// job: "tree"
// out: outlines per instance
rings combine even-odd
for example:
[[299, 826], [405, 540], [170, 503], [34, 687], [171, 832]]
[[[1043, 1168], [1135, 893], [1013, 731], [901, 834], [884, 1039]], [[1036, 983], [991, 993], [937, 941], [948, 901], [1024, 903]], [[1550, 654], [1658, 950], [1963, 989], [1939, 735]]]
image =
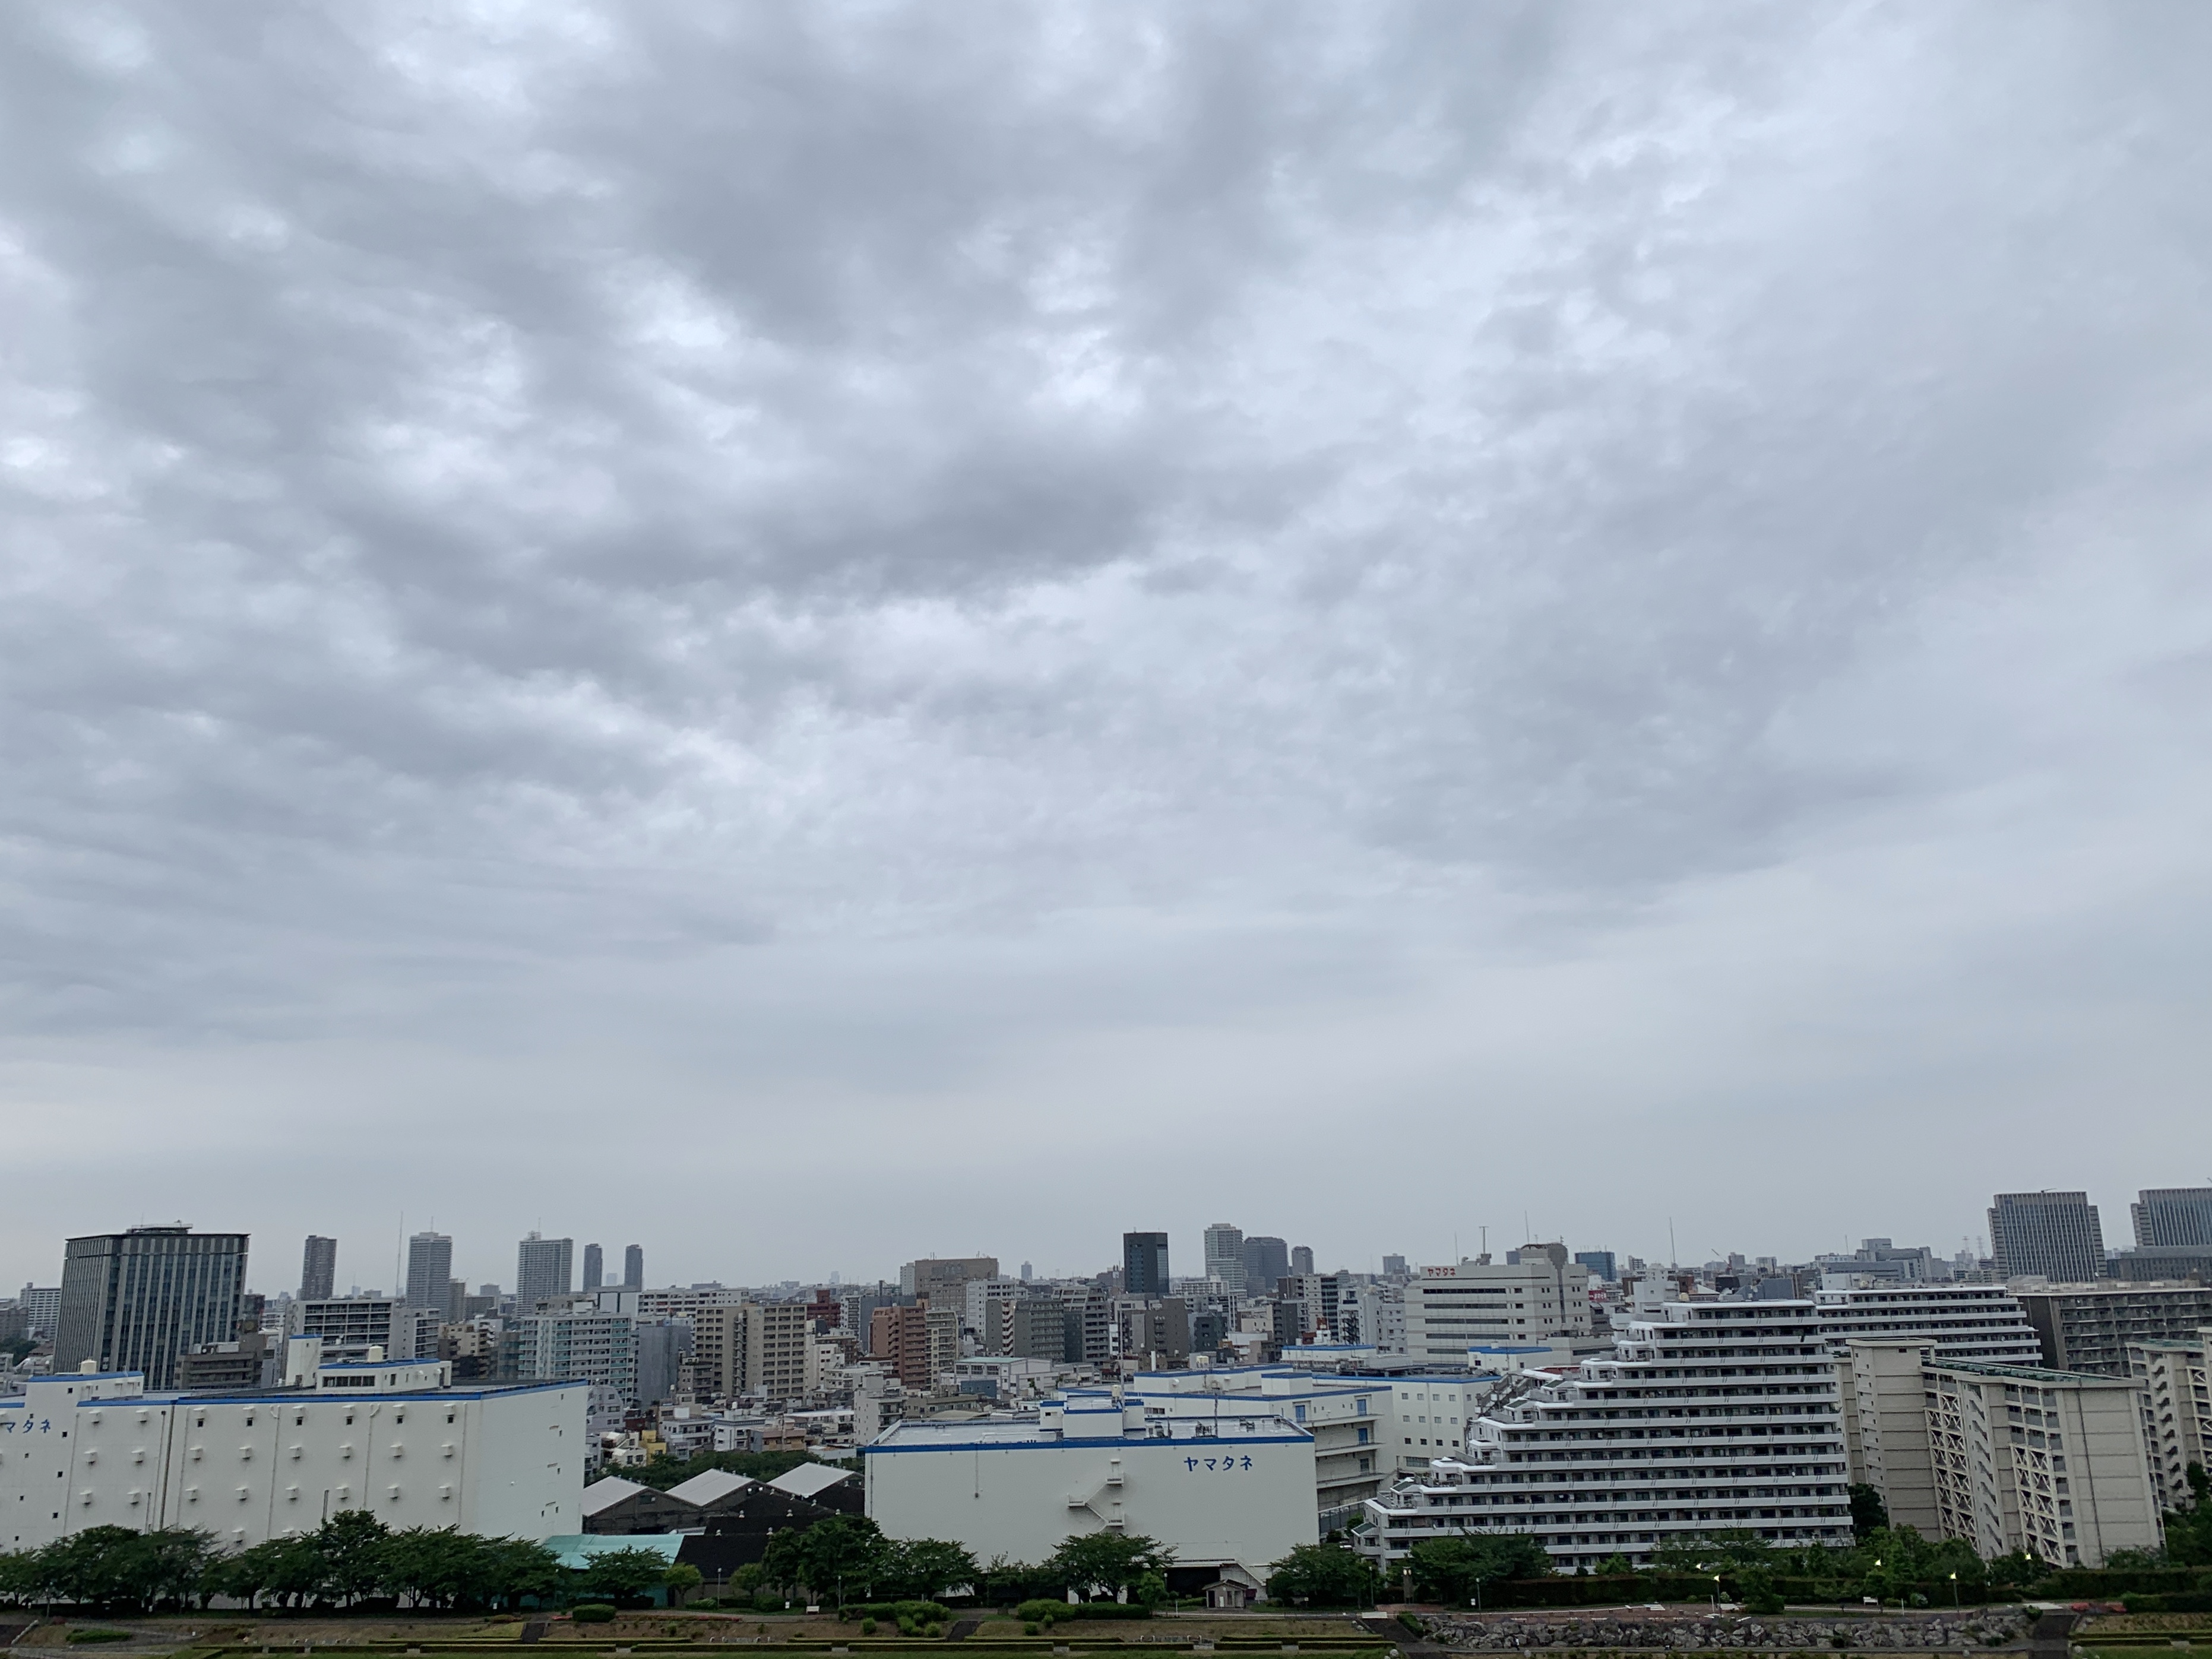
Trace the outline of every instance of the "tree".
[[371, 1512], [362, 1510], [346, 1510], [331, 1516], [312, 1537], [323, 1562], [323, 1587], [326, 1593], [340, 1596], [346, 1604], [378, 1593], [384, 1586], [385, 1552], [390, 1532]]
[[1375, 1569], [1363, 1558], [1337, 1543], [1295, 1546], [1276, 1565], [1266, 1582], [1269, 1599], [1286, 1604], [1301, 1603], [1316, 1607], [1359, 1607], [1371, 1605], [1378, 1599], [1381, 1581]]
[[875, 1581], [876, 1589], [888, 1599], [934, 1600], [959, 1587], [974, 1585], [981, 1574], [971, 1553], [957, 1543], [932, 1539], [884, 1541]]
[[1717, 1571], [1733, 1573], [1753, 1568], [1771, 1568], [1778, 1556], [1771, 1546], [1748, 1528], [1723, 1528], [1704, 1535], [1671, 1537], [1662, 1540], [1654, 1551], [1654, 1568], [1663, 1572], [1709, 1575]]
[[1409, 1559], [1418, 1595], [1426, 1600], [1458, 1602], [1474, 1601], [1481, 1586], [1493, 1582], [1542, 1577], [1552, 1572], [1550, 1559], [1536, 1539], [1524, 1534], [1477, 1533], [1427, 1540], [1413, 1547]]
[[703, 1582], [703, 1575], [696, 1566], [685, 1563], [678, 1562], [668, 1565], [663, 1575], [662, 1582], [667, 1589], [671, 1605], [680, 1607], [686, 1596]]
[[591, 1555], [577, 1576], [576, 1587], [586, 1596], [620, 1603], [641, 1600], [648, 1589], [665, 1582], [671, 1562], [658, 1550], [639, 1547], [629, 1547]]
[[1877, 1488], [1867, 1484], [1852, 1484], [1848, 1490], [1854, 1537], [1863, 1540], [1875, 1530], [1886, 1530], [1890, 1524], [1884, 1498]]
[[771, 1536], [762, 1563], [766, 1578], [783, 1587], [805, 1586], [818, 1595], [834, 1595], [842, 1598], [868, 1597], [891, 1563], [890, 1553], [877, 1523], [862, 1516], [832, 1516], [803, 1528], [793, 1526], [778, 1529]]
[[2188, 1465], [2185, 1474], [2191, 1497], [2186, 1507], [2166, 1513], [2165, 1519], [2167, 1554], [2176, 1565], [2192, 1566], [2212, 1565], [2212, 1480], [2203, 1465], [2193, 1462]]
[[1147, 1574], [1164, 1574], [1173, 1561], [1173, 1550], [1145, 1535], [1102, 1532], [1066, 1536], [1044, 1564], [1054, 1582], [1085, 1600], [1117, 1598]]

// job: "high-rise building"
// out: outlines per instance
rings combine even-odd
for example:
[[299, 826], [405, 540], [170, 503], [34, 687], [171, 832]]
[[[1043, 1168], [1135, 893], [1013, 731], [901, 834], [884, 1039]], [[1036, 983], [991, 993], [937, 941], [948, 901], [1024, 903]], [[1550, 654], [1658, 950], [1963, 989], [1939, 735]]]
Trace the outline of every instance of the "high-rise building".
[[902, 1384], [911, 1389], [930, 1389], [939, 1376], [951, 1370], [959, 1359], [959, 1315], [953, 1308], [933, 1309], [921, 1303], [910, 1305], [877, 1306], [870, 1315], [870, 1356], [890, 1363]]
[[337, 1242], [334, 1238], [311, 1235], [306, 1238], [299, 1295], [301, 1300], [328, 1299], [334, 1292]]
[[1290, 1273], [1297, 1275], [1312, 1274], [1315, 1271], [1315, 1258], [1311, 1247], [1303, 1246], [1291, 1247]]
[[818, 1385], [818, 1372], [807, 1304], [798, 1302], [718, 1305], [700, 1310], [695, 1323], [693, 1367], [701, 1390], [722, 1398], [750, 1397], [793, 1402], [804, 1401]]
[[1615, 1252], [1611, 1251], [1589, 1251], [1575, 1253], [1573, 1261], [1596, 1277], [1609, 1284], [1617, 1282], [1618, 1277]]
[[2142, 1190], [2130, 1208], [2136, 1243], [2138, 1249], [2212, 1248], [2212, 1187]]
[[2089, 1203], [2085, 1191], [2047, 1191], [1996, 1194], [1988, 1218], [1996, 1274], [2000, 1279], [2039, 1275], [2055, 1283], [2085, 1283], [2106, 1276], [2106, 1263], [2097, 1208]]
[[2042, 1363], [2041, 1344], [2021, 1303], [2001, 1285], [1908, 1285], [1875, 1276], [1828, 1274], [1813, 1297], [1823, 1336], [1839, 1356], [1852, 1339], [1872, 1339], [1885, 1342], [1912, 1341], [1924, 1346], [1940, 1361], [1959, 1360], [2031, 1366]]
[[539, 1302], [568, 1295], [573, 1290], [573, 1239], [546, 1239], [535, 1230], [519, 1244], [517, 1283], [515, 1299], [518, 1313], [526, 1315], [534, 1311]]
[[2208, 1352], [2212, 1352], [2212, 1332], [2199, 1330], [2191, 1337], [2140, 1341], [2129, 1344], [2129, 1373], [2140, 1385], [2137, 1400], [2142, 1430], [2148, 1449], [2154, 1493], [2161, 1510], [2185, 1509], [2195, 1498], [2187, 1480], [2191, 1465], [2212, 1468], [2212, 1375], [2208, 1374]]
[[18, 1305], [23, 1312], [25, 1334], [38, 1339], [49, 1340], [54, 1335], [60, 1310], [61, 1292], [59, 1286], [40, 1287], [27, 1282], [18, 1297]]
[[605, 1281], [604, 1255], [601, 1244], [588, 1242], [583, 1249], [581, 1288], [586, 1291], [595, 1292], [602, 1287]]
[[181, 1224], [133, 1227], [122, 1233], [81, 1237], [67, 1240], [52, 1366], [55, 1373], [76, 1369], [88, 1358], [99, 1372], [140, 1371], [149, 1391], [173, 1387], [179, 1356], [199, 1345], [229, 1340], [234, 1336], [244, 1292], [248, 1239], [245, 1234], [195, 1233]]
[[1263, 1236], [1249, 1236], [1243, 1240], [1242, 1256], [1247, 1290], [1255, 1294], [1273, 1294], [1278, 1282], [1291, 1272], [1289, 1248], [1283, 1238]]
[[[1656, 1304], [1616, 1328], [1614, 1352], [1564, 1369], [1532, 1370], [1479, 1395], [1473, 1424], [1444, 1424], [1443, 1453], [1413, 1449], [1422, 1469], [1364, 1500], [1367, 1521], [1352, 1546], [1395, 1576], [1435, 1527], [1531, 1534], [1562, 1571], [1595, 1570], [1615, 1553], [1646, 1565], [1661, 1545], [1743, 1527], [1784, 1548], [1840, 1546], [1851, 1539], [1844, 1442], [1835, 1369], [1808, 1303], [1717, 1301]], [[1394, 1427], [1402, 1443], [1437, 1435], [1434, 1395], [1455, 1392], [1418, 1376], [1398, 1383]], [[1604, 1434], [1619, 1432], [1606, 1412], [1641, 1409], [1650, 1427], [1644, 1462], [1631, 1468]], [[1699, 1413], [1730, 1413], [1728, 1435], [1693, 1432]], [[1499, 1273], [1535, 1272], [1534, 1246]], [[1759, 1404], [1740, 1403], [1739, 1392], [1759, 1388]], [[1755, 1463], [1759, 1474], [1735, 1474]]]
[[611, 1310], [580, 1298], [515, 1321], [514, 1372], [518, 1380], [531, 1382], [585, 1381], [605, 1389], [622, 1401], [635, 1401], [638, 1395], [636, 1320], [630, 1315]]
[[1401, 1255], [1386, 1255], [1382, 1259], [1382, 1270], [1384, 1277], [1389, 1279], [1402, 1279], [1407, 1277], [1409, 1273], [1407, 1258]]
[[946, 1306], [957, 1310], [961, 1303], [961, 1289], [969, 1279], [998, 1278], [999, 1264], [997, 1258], [980, 1256], [970, 1258], [920, 1259], [903, 1265], [901, 1270], [901, 1291], [904, 1295], [939, 1298]]
[[2128, 1346], [2148, 1341], [2186, 1340], [2212, 1324], [2212, 1288], [2195, 1282], [2112, 1282], [2021, 1289], [2014, 1293], [2041, 1344], [2043, 1364], [2052, 1370], [2114, 1376], [2128, 1376]]
[[1127, 1296], [1150, 1298], [1164, 1297], [1169, 1291], [1169, 1236], [1164, 1232], [1126, 1232], [1123, 1237], [1123, 1291]]
[[453, 1305], [451, 1267], [453, 1243], [450, 1236], [423, 1231], [409, 1239], [404, 1299], [409, 1306], [418, 1310], [435, 1310], [451, 1315]]
[[1240, 1228], [1222, 1221], [1208, 1227], [1203, 1234], [1203, 1256], [1206, 1278], [1219, 1281], [1231, 1294], [1242, 1295], [1247, 1289], [1243, 1251], [1243, 1236]]
[[2098, 1566], [2116, 1552], [2156, 1550], [2161, 1540], [2153, 1474], [2139, 1420], [2139, 1385], [2128, 1379], [1934, 1358], [1913, 1341], [1850, 1341], [1839, 1379], [1851, 1397], [1853, 1474], [1881, 1491], [1894, 1524], [1912, 1525], [1929, 1535], [1964, 1540], [1987, 1559], [2023, 1552], [2054, 1565]]
[[644, 1285], [644, 1254], [641, 1245], [633, 1243], [624, 1247], [623, 1289], [642, 1290]]
[[1569, 1275], [1565, 1246], [1536, 1244], [1524, 1247], [1512, 1262], [1496, 1264], [1486, 1255], [1449, 1267], [1427, 1267], [1405, 1289], [1405, 1312], [1407, 1350], [1419, 1358], [1439, 1364], [1465, 1364], [1470, 1346], [1540, 1344], [1553, 1336], [1588, 1337], [1593, 1330], [1585, 1269]]

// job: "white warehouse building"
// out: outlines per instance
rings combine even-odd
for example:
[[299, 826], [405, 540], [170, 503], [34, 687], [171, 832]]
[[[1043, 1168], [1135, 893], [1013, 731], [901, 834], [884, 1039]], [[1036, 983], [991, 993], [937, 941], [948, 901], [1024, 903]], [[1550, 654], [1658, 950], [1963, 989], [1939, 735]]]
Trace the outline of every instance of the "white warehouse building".
[[1217, 1578], [1256, 1589], [1292, 1547], [1317, 1541], [1314, 1438], [1261, 1401], [1082, 1389], [1027, 1418], [959, 1422], [899, 1421], [865, 1448], [867, 1513], [890, 1538], [949, 1538], [981, 1559], [1038, 1563], [1070, 1534], [1103, 1531], [1146, 1535], [1174, 1549], [1177, 1592], [1192, 1594]]
[[30, 1381], [22, 1395], [0, 1400], [0, 1548], [31, 1549], [95, 1526], [202, 1528], [230, 1550], [315, 1530], [331, 1513], [363, 1509], [392, 1528], [426, 1526], [532, 1540], [580, 1532], [586, 1384], [453, 1389], [446, 1362], [394, 1360], [297, 1368], [289, 1388], [233, 1392], [146, 1394], [140, 1373], [69, 1372]]

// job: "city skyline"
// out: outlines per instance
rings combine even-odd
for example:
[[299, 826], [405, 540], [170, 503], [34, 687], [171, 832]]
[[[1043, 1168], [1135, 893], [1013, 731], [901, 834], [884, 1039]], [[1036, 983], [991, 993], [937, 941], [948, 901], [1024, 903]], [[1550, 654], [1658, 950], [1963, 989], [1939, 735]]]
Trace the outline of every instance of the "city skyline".
[[[1759, 1239], [1743, 1240], [1706, 1252], [1683, 1246], [1647, 1251], [1601, 1237], [1547, 1235], [1544, 1231], [1478, 1226], [1471, 1233], [1455, 1233], [1450, 1250], [1428, 1255], [1385, 1239], [1358, 1257], [1333, 1258], [1295, 1231], [1279, 1237], [1245, 1229], [1240, 1243], [1284, 1244], [1291, 1256], [1311, 1252], [1317, 1272], [1382, 1273], [1384, 1257], [1403, 1257], [1416, 1273], [1423, 1266], [1443, 1266], [1486, 1253], [1498, 1260], [1524, 1244], [1560, 1242], [1577, 1253], [1604, 1252], [1624, 1267], [1632, 1256], [1642, 1257], [1650, 1270], [1674, 1263], [1687, 1268], [1729, 1260], [1731, 1251], [1752, 1261], [1765, 1256], [1802, 1265], [1830, 1255], [1850, 1255], [1868, 1242], [1926, 1249], [1944, 1262], [1964, 1250], [1986, 1261], [1996, 1244], [1986, 1231], [1950, 1241], [1895, 1226], [1888, 1233], [1857, 1233], [1794, 1253]], [[406, 1294], [419, 1262], [434, 1264], [423, 1269], [423, 1283], [499, 1284], [510, 1293], [520, 1290], [515, 1253], [563, 1247], [560, 1255], [573, 1262], [568, 1289], [578, 1294], [596, 1288], [582, 1281], [575, 1231], [562, 1237], [538, 1228], [502, 1245], [481, 1238], [424, 1231], [407, 1235], [405, 1259], [390, 1285], [370, 1276], [341, 1276], [331, 1293]], [[707, 1263], [697, 1273], [678, 1267], [646, 1278], [647, 1287], [715, 1281], [736, 1285], [895, 1283], [901, 1261], [950, 1256], [954, 1251], [908, 1245], [892, 1252], [897, 1260], [746, 1275], [744, 1263]], [[2088, 1210], [2117, 1213], [2123, 1203], [2136, 1215], [2102, 1242], [2105, 1252], [2133, 1252], [2147, 1231], [2152, 1243], [2166, 1243], [2175, 1224], [2170, 1216], [2212, 1217], [2212, 1183], [2203, 1187], [2136, 1189], [2137, 1199], [2154, 1200], [2154, 1213], [2147, 1220], [2144, 1204], [2088, 1194]], [[1036, 1270], [1038, 1279], [1087, 1278], [1122, 1268], [1132, 1241], [1153, 1237], [1156, 1230], [1126, 1230], [1103, 1242], [1099, 1260], [1088, 1265], [1059, 1261], [1039, 1251], [1023, 1259], [1023, 1278], [1040, 1255], [1048, 1264]], [[1184, 1230], [1166, 1229], [1170, 1276], [1180, 1282], [1206, 1276], [1205, 1234], [1224, 1223], [1218, 1217]], [[283, 1270], [271, 1265], [272, 1255], [257, 1251], [246, 1289], [267, 1295], [295, 1293], [298, 1282], [275, 1285], [264, 1281]], [[344, 1248], [342, 1235], [307, 1235], [306, 1246], [309, 1265]], [[2066, 1189], [2039, 1188], [2024, 1193], [1997, 1194], [1985, 1203], [2042, 1198], [2065, 1202], [2080, 1195]], [[602, 1259], [617, 1249], [623, 1250], [625, 1274], [635, 1254], [658, 1264], [661, 1255], [636, 1243], [602, 1248]], [[477, 1257], [504, 1256], [502, 1272], [477, 1272], [474, 1264]], [[264, 1242], [275, 1255], [299, 1247], [277, 1240]], [[1021, 1251], [1001, 1248], [997, 1253], [1006, 1264], [1024, 1256]], [[21, 1283], [47, 1283], [36, 1273], [17, 1272]], [[621, 1288], [629, 1282], [607, 1273], [608, 1288]], [[1281, 1223], [1273, 1215], [1261, 1218], [1261, 1224]], [[10, 1283], [6, 1269], [0, 1267], [0, 1283]], [[240, 1236], [256, 1237], [248, 1227]]]

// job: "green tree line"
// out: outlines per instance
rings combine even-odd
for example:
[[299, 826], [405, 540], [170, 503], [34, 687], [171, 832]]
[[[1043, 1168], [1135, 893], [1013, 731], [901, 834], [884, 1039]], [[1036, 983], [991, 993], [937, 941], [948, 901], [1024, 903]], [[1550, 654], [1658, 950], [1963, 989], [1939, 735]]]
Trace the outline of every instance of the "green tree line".
[[597, 1555], [582, 1569], [568, 1569], [544, 1544], [424, 1528], [392, 1531], [366, 1511], [343, 1511], [310, 1534], [271, 1540], [239, 1551], [221, 1552], [205, 1532], [179, 1528], [141, 1532], [118, 1527], [95, 1527], [34, 1550], [0, 1554], [0, 1601], [23, 1606], [64, 1602], [119, 1613], [203, 1607], [219, 1596], [252, 1606], [292, 1609], [385, 1601], [428, 1609], [514, 1607], [527, 1600], [545, 1606], [586, 1597], [632, 1601], [664, 1583], [678, 1589], [699, 1582], [696, 1568], [673, 1566], [657, 1551], [634, 1547]]

